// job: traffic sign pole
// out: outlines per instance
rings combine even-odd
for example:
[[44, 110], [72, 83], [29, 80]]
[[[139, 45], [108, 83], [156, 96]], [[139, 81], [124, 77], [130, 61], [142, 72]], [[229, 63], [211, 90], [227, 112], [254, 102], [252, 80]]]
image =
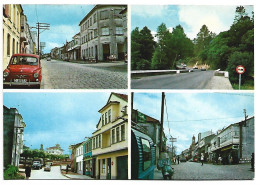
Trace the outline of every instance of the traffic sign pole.
[[241, 81], [241, 74], [239, 74], [239, 89], [240, 91]]

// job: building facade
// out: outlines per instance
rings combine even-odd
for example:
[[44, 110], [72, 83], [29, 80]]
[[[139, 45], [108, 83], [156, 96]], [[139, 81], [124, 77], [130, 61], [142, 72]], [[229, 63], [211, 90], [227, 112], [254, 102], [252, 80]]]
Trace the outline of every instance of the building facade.
[[59, 144], [56, 144], [56, 146], [50, 147], [46, 149], [46, 153], [56, 155], [63, 155], [64, 154], [64, 150], [61, 148]]
[[126, 50], [125, 48], [126, 44], [126, 39], [124, 35], [123, 20], [123, 15], [119, 13], [126, 8], [126, 5], [96, 5], [81, 21], [79, 24], [80, 28], [81, 57], [81, 59], [87, 59], [89, 60], [94, 59], [102, 61], [108, 59], [108, 57], [112, 55], [116, 57], [116, 59], [123, 60]]
[[16, 108], [8, 108], [4, 105], [3, 127], [4, 149], [4, 156], [3, 154], [4, 162], [5, 169], [8, 165], [19, 166], [20, 156], [20, 155], [23, 151], [23, 140], [24, 130], [26, 126], [27, 125], [23, 122], [23, 118]]
[[18, 53], [20, 53], [20, 44], [21, 24], [21, 15], [23, 14], [23, 10], [21, 5], [15, 4], [6, 4], [4, 5], [3, 6], [3, 68], [4, 70], [7, 66], [12, 55]]
[[84, 141], [83, 148], [83, 174], [93, 177], [93, 171], [95, 167], [93, 167], [93, 163], [92, 159], [93, 161], [92, 154], [92, 140], [90, 137], [85, 143]]
[[79, 145], [76, 147], [76, 173], [78, 173], [82, 175], [83, 175], [83, 143]]
[[94, 158], [95, 174], [96, 179], [128, 179], [128, 126], [127, 101], [128, 103], [127, 95], [115, 93], [111, 93], [111, 94], [106, 105], [99, 110], [101, 117], [97, 125], [97, 130], [93, 133], [92, 138], [92, 157]]

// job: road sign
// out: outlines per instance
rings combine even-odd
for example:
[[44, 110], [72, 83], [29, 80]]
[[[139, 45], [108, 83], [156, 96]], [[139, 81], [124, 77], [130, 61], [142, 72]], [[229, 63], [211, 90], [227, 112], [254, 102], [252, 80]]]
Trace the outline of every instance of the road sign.
[[236, 67], [236, 71], [238, 74], [242, 74], [246, 71], [245, 70], [244, 66], [240, 65]]
[[173, 137], [169, 138], [170, 140], [170, 142], [177, 142], [177, 138], [174, 138]]

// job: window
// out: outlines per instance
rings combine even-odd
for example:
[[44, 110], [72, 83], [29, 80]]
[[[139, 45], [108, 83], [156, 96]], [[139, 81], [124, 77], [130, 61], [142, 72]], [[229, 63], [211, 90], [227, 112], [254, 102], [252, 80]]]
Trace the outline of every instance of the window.
[[105, 114], [105, 124], [109, 123], [108, 122], [107, 115], [107, 111]]
[[96, 12], [93, 17], [93, 24], [96, 23], [97, 19], [96, 18]]
[[119, 13], [123, 10], [119, 9], [115, 9], [114, 12], [114, 18], [122, 18], [122, 14]]
[[100, 14], [100, 18], [101, 20], [108, 19], [109, 15], [107, 10], [103, 11], [101, 11]]
[[98, 35], [97, 29], [95, 29], [94, 32], [94, 37], [95, 39]]
[[119, 127], [117, 127], [116, 130], [116, 141], [119, 142], [120, 141], [119, 136]]
[[144, 170], [148, 169], [151, 165], [151, 149], [149, 141], [145, 139], [141, 139], [142, 148], [143, 162], [143, 170]]
[[101, 135], [102, 134], [98, 135], [98, 145], [100, 149], [101, 147]]
[[107, 27], [103, 27], [105, 28], [101, 28], [102, 35], [105, 36], [105, 35], [109, 35], [109, 28]]
[[102, 126], [104, 126], [104, 113], [102, 116]]
[[90, 26], [92, 26], [92, 18], [90, 18]]
[[12, 50], [12, 54], [15, 54], [15, 39], [13, 38]]
[[112, 144], [116, 143], [115, 142], [115, 129], [112, 129]]
[[121, 125], [121, 141], [125, 140], [125, 125], [123, 125], [125, 124]]
[[123, 33], [123, 27], [116, 27], [116, 35], [122, 35]]
[[96, 148], [100, 147], [98, 146], [99, 142], [98, 140], [99, 138], [97, 135], [96, 140]]
[[105, 171], [105, 166], [106, 168], [105, 163], [105, 159], [102, 159], [102, 172], [104, 175]]
[[93, 149], [97, 148], [96, 147], [96, 138], [93, 138]]
[[111, 110], [112, 109], [108, 110], [108, 122], [111, 122]]

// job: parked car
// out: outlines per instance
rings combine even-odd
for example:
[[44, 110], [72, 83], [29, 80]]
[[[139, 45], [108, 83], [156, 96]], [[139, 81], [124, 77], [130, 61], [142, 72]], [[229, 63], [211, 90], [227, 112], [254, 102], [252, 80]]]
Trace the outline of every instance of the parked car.
[[11, 58], [9, 63], [6, 69], [4, 70], [3, 75], [3, 83], [4, 87], [21, 86], [33, 87], [40, 88], [42, 77], [42, 70], [39, 56], [38, 55], [30, 54], [14, 54]]
[[185, 157], [181, 157], [180, 160], [180, 162], [186, 162], [187, 161]]
[[51, 169], [51, 166], [52, 165], [48, 164], [44, 167], [44, 171], [49, 171], [50, 173]]
[[201, 71], [206, 71], [206, 68], [205, 67], [201, 67]]
[[51, 58], [49, 57], [47, 57], [47, 61], [51, 61]]

